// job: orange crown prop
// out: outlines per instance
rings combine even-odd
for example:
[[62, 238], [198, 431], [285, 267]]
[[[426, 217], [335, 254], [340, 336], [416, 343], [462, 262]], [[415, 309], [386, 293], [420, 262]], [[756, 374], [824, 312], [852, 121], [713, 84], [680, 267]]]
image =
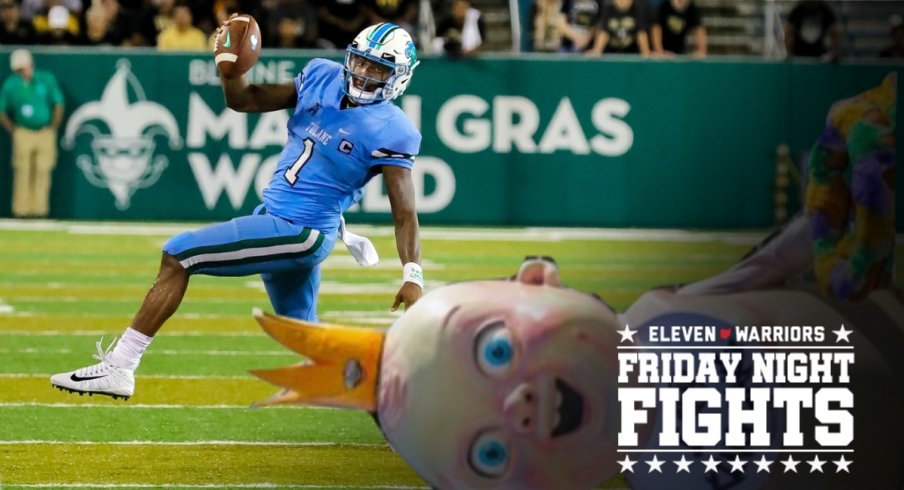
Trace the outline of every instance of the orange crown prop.
[[282, 368], [249, 371], [254, 375], [284, 389], [268, 399], [253, 405], [259, 407], [280, 404], [305, 404], [375, 411], [377, 406], [377, 385], [381, 355], [385, 334], [378, 330], [312, 323], [271, 314], [255, 309], [253, 313], [256, 320], [269, 335], [285, 346], [308, 359], [308, 361]]

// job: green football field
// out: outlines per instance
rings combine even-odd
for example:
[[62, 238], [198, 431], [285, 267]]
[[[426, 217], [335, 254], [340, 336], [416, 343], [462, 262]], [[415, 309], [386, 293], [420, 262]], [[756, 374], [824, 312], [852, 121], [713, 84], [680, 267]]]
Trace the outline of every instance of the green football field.
[[[270, 308], [260, 278], [193, 278], [183, 305], [158, 336], [141, 363], [135, 396], [127, 401], [75, 395], [51, 389], [49, 375], [91, 364], [96, 342], [103, 336], [108, 343], [129, 324], [156, 272], [162, 245], [170, 235], [193, 226], [0, 221], [0, 486], [4, 488], [421, 488], [425, 485], [386, 444], [369, 416], [357, 412], [299, 407], [250, 409], [248, 405], [271, 395], [276, 389], [249, 375], [247, 369], [285, 366], [299, 359], [263, 333], [250, 316], [253, 307]], [[452, 281], [505, 277], [516, 271], [524, 255], [550, 255], [558, 260], [564, 281], [574, 288], [597, 293], [620, 311], [652, 286], [686, 282], [716, 273], [737, 260], [761, 234], [713, 234], [676, 231], [646, 232], [612, 230], [423, 228], [422, 233], [424, 265], [428, 290]], [[319, 308], [322, 321], [386, 329], [398, 315], [389, 311], [401, 274], [390, 227], [352, 226], [353, 231], [372, 237], [383, 259], [376, 268], [361, 269], [340, 245], [325, 263]], [[624, 487], [623, 479], [616, 478], [606, 486]]]

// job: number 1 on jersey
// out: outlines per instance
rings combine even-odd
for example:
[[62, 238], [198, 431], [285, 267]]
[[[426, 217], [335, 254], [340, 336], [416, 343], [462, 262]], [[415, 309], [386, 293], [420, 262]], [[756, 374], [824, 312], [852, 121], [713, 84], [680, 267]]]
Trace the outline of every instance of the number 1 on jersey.
[[296, 183], [298, 174], [313, 154], [314, 142], [311, 138], [305, 138], [303, 142], [304, 146], [304, 150], [292, 165], [292, 166], [287, 169], [284, 176], [290, 185], [294, 185]]

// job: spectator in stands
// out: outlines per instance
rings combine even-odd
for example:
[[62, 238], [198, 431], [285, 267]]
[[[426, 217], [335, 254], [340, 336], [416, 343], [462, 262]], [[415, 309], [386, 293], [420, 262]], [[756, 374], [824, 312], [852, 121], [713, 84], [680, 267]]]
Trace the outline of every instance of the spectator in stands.
[[456, 59], [472, 57], [477, 55], [486, 36], [486, 28], [479, 10], [471, 6], [470, 0], [453, 0], [451, 12], [438, 25], [436, 31], [437, 37], [434, 41], [434, 50], [444, 52], [451, 58]]
[[175, 0], [155, 0], [154, 2], [146, 1], [144, 10], [138, 15], [138, 20], [135, 25], [130, 36], [125, 40], [124, 44], [131, 46], [152, 46], [156, 45], [159, 33], [174, 23], [174, 14]]
[[297, 1], [282, 0], [265, 6], [269, 12], [268, 19], [270, 23], [268, 30], [271, 34], [268, 40], [268, 45], [285, 48], [312, 48], [321, 47], [317, 45], [318, 35], [318, 30], [316, 13], [312, 6], [305, 0]]
[[835, 14], [826, 2], [822, 0], [802, 0], [792, 9], [785, 23], [785, 40], [787, 55], [791, 57], [818, 57], [825, 61], [832, 61], [837, 59], [840, 54], [840, 31]]
[[311, 38], [311, 34], [316, 35], [316, 32], [310, 31], [309, 24], [303, 19], [291, 17], [280, 18], [275, 31], [276, 35], [274, 41], [270, 44], [277, 48], [289, 49], [308, 48], [312, 48], [316, 47], [316, 37]]
[[124, 45], [128, 34], [134, 27], [140, 12], [140, 2], [136, 5], [129, 0], [102, 0], [91, 8], [100, 8], [106, 18], [107, 29], [109, 38], [111, 44], [118, 45]]
[[66, 8], [70, 12], [77, 16], [83, 11], [83, 3], [90, 4], [90, 0], [63, 0], [22, 0], [21, 5], [21, 14], [23, 19], [32, 19], [37, 16], [42, 15], [46, 15], [50, 8], [56, 5], [60, 5]]
[[365, 17], [359, 0], [315, 0], [317, 8], [318, 30], [319, 35], [325, 46], [340, 49], [346, 48], [365, 24]]
[[367, 24], [377, 24], [383, 22], [390, 22], [398, 25], [408, 32], [417, 32], [416, 25], [418, 17], [418, 0], [364, 0], [362, 7], [366, 18], [368, 19]]
[[[667, 0], [655, 0], [655, 5], [649, 0], [634, 0], [639, 17], [641, 16], [645, 19], [648, 29], [648, 39], [650, 34], [649, 28], [655, 20], [658, 10], [659, 5], [664, 1], [669, 1]], [[651, 41], [647, 40], [650, 44]]]
[[85, 34], [82, 43], [86, 45], [104, 45], [113, 46], [120, 45], [122, 41], [121, 35], [113, 29], [110, 18], [107, 11], [102, 6], [98, 5], [88, 9], [86, 13], [86, 25]]
[[[144, 6], [144, 0], [120, 0], [117, 2], [125, 11], [133, 11], [137, 12], [141, 10]], [[101, 0], [101, 4], [106, 4], [108, 0]]]
[[561, 49], [562, 41], [562, 37], [560, 31], [561, 25], [564, 15], [561, 11], [562, 0], [537, 0], [535, 4], [534, 21], [534, 51], [541, 52], [556, 52]]
[[206, 35], [199, 29], [193, 26], [192, 22], [193, 18], [191, 10], [187, 3], [176, 3], [173, 13], [173, 24], [163, 30], [159, 35], [157, 41], [157, 46], [159, 50], [164, 50], [173, 51], [177, 50], [196, 51], [202, 51], [208, 49], [208, 40]]
[[578, 53], [585, 52], [592, 48], [594, 39], [598, 31], [602, 6], [600, 0], [562, 0], [559, 21], [559, 34], [561, 38], [561, 52]]
[[47, 217], [48, 213], [52, 170], [57, 163], [57, 130], [63, 118], [63, 95], [53, 74], [47, 71], [35, 69], [31, 53], [24, 49], [17, 49], [10, 55], [10, 67], [13, 72], [0, 87], [0, 125], [12, 134], [13, 193], [13, 216], [21, 218]]
[[[217, 0], [195, 0], [187, 2], [192, 10], [193, 21], [193, 25], [206, 33], [210, 33], [215, 34], [216, 27], [221, 24], [217, 20], [221, 18], [220, 9], [224, 2]], [[228, 13], [224, 14], [222, 19], [226, 19], [233, 13], [241, 12], [237, 6], [234, 9], [230, 8]], [[261, 25], [262, 33], [266, 26]], [[260, 19], [260, 23], [263, 24], [263, 19]]]
[[695, 41], [695, 49], [691, 56], [699, 58], [705, 57], [707, 52], [707, 39], [705, 27], [703, 26], [700, 14], [693, 0], [664, 0], [660, 5], [654, 22], [651, 27], [653, 48], [655, 55], [663, 57], [672, 57], [676, 55], [685, 54], [687, 34], [693, 34]]
[[891, 31], [891, 38], [892, 44], [879, 53], [881, 58], [904, 58], [904, 22], [900, 21], [895, 25], [894, 25]]
[[[229, 18], [233, 14], [240, 13], [250, 15], [256, 19], [265, 39], [271, 31], [268, 20], [272, 17], [259, 0], [193, 0], [190, 4], [192, 5], [196, 26], [200, 28], [205, 32], [211, 32], [214, 37], [216, 28]], [[300, 0], [283, 0], [283, 3], [295, 4]]]
[[48, 0], [47, 4], [49, 8], [45, 13], [35, 16], [32, 21], [38, 36], [38, 43], [48, 45], [73, 45], [78, 43], [81, 34], [80, 23], [78, 17], [74, 15], [58, 0]]
[[641, 7], [633, 0], [614, 0], [611, 4], [607, 4], [603, 9], [600, 24], [600, 30], [596, 35], [593, 47], [589, 54], [598, 55], [605, 53], [639, 54], [646, 57], [650, 54], [649, 43], [647, 32], [647, 20]]
[[33, 44], [37, 41], [37, 37], [32, 23], [24, 20], [20, 16], [20, 11], [18, 0], [0, 0], [0, 45]]

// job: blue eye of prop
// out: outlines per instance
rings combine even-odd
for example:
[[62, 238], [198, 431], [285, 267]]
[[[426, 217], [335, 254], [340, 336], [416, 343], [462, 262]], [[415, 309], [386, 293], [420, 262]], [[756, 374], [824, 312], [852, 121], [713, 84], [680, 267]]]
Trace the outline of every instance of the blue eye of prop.
[[472, 469], [477, 473], [482, 476], [490, 478], [495, 478], [501, 476], [505, 471], [508, 465], [509, 458], [509, 451], [504, 441], [499, 437], [493, 434], [483, 433], [472, 444], [468, 462]]
[[475, 352], [476, 361], [480, 369], [486, 374], [496, 376], [505, 374], [512, 365], [515, 354], [514, 346], [509, 329], [503, 323], [499, 322], [484, 328], [477, 336]]
[[486, 444], [479, 448], [479, 461], [481, 465], [491, 467], [497, 467], [504, 464], [507, 459], [507, 454], [504, 447], [500, 443], [493, 441], [492, 443]]
[[496, 338], [487, 344], [484, 351], [484, 357], [487, 362], [495, 366], [501, 366], [508, 362], [512, 356], [512, 348], [509, 342], [505, 339], [500, 339]]

